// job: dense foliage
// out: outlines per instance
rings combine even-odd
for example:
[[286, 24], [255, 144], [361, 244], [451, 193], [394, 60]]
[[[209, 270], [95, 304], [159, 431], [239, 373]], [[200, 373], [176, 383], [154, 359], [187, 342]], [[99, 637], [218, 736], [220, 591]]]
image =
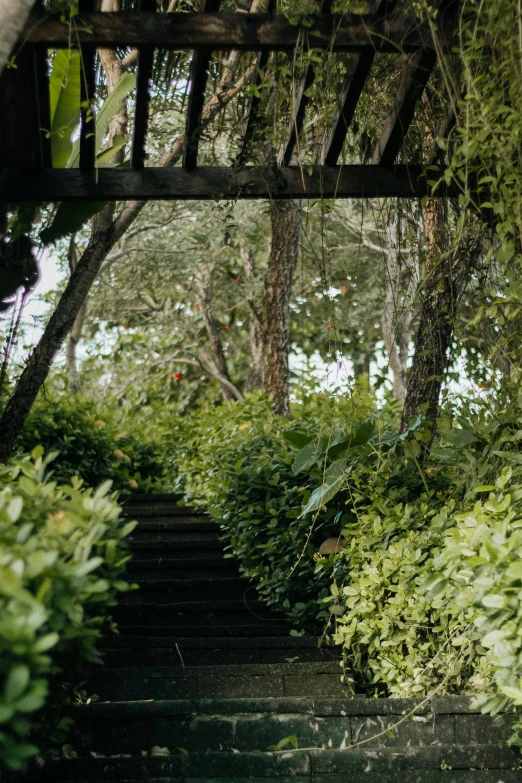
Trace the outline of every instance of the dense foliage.
[[111, 479], [113, 488], [125, 492], [150, 492], [161, 483], [163, 473], [158, 444], [153, 442], [141, 428], [135, 428], [132, 433], [120, 426], [114, 413], [77, 396], [70, 400], [62, 397], [52, 401], [41, 400], [36, 403], [27, 419], [22, 433], [17, 443], [17, 450], [21, 453], [28, 453], [41, 444], [48, 451], [58, 452], [52, 465], [53, 477], [60, 482], [69, 482], [73, 476], [79, 476], [88, 487]]
[[110, 481], [100, 485], [96, 491], [83, 488], [76, 479], [69, 485], [59, 484], [46, 478], [51, 455], [43, 459], [43, 449], [36, 449], [31, 458], [23, 457], [0, 469], [0, 680], [0, 769], [20, 770], [37, 751], [34, 741], [44, 731], [47, 707], [66, 694], [65, 683], [79, 684], [84, 665], [102, 660], [95, 646], [103, 627], [110, 628], [110, 609], [118, 592], [130, 588], [122, 576], [127, 556], [125, 539], [136, 523], [119, 524], [119, 509], [114, 496], [109, 494]]

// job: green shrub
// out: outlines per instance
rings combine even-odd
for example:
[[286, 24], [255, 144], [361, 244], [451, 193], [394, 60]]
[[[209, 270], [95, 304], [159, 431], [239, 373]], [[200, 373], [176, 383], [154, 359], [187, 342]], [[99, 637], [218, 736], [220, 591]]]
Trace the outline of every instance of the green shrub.
[[77, 479], [69, 487], [46, 479], [46, 471], [52, 455], [42, 459], [42, 449], [37, 449], [32, 458], [22, 457], [0, 470], [0, 769], [22, 770], [27, 760], [38, 751], [30, 739], [45, 717], [42, 711], [50, 692], [49, 679], [60, 673], [61, 680], [80, 675], [83, 665], [101, 660], [96, 645], [103, 625], [109, 622], [108, 610], [115, 602], [115, 594], [130, 587], [121, 577], [128, 556], [124, 540], [136, 523], [119, 524], [119, 508], [113, 495], [109, 495], [110, 482], [105, 482], [95, 491], [83, 488]]
[[51, 403], [40, 400], [36, 403], [27, 419], [16, 446], [18, 452], [28, 453], [41, 444], [46, 451], [55, 451], [59, 453], [53, 464], [53, 475], [59, 482], [68, 481], [76, 475], [83, 479], [88, 486], [94, 486], [109, 479], [113, 482], [113, 488], [128, 492], [138, 489], [142, 492], [153, 491], [162, 482], [163, 468], [158, 446], [140, 435], [122, 431], [113, 414], [101, 411], [91, 402], [83, 401], [76, 396], [71, 401], [63, 400]]
[[[291, 421], [272, 414], [270, 399], [254, 393], [243, 404], [233, 403], [217, 406], [202, 406], [194, 415], [178, 420], [172, 436], [172, 452], [177, 481], [174, 488], [183, 493], [187, 501], [204, 508], [220, 523], [228, 549], [239, 559], [242, 572], [253, 579], [262, 598], [277, 610], [285, 612], [291, 619], [317, 629], [327, 616], [318, 601], [329, 589], [331, 570], [326, 562], [317, 570], [314, 555], [324, 540], [339, 533], [341, 527], [342, 505], [333, 506], [319, 515], [301, 514], [303, 506], [309, 499], [321, 469], [301, 474], [294, 471], [295, 448], [291, 444], [304, 438], [310, 440], [318, 433], [328, 441], [335, 435], [339, 437], [354, 416], [366, 415], [375, 402], [363, 394], [351, 399], [337, 401], [325, 394], [312, 395], [293, 408]], [[303, 437], [304, 426], [310, 434]]]

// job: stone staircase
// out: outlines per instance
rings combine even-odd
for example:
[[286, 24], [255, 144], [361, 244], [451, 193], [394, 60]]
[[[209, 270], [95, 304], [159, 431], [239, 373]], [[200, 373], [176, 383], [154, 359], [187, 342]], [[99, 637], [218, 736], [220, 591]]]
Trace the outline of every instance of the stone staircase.
[[[257, 600], [255, 590], [239, 574], [236, 563], [224, 555], [216, 524], [191, 509], [179, 507], [172, 496], [134, 497], [125, 507], [126, 516], [140, 520], [131, 540], [134, 557], [129, 566], [129, 578], [139, 583], [140, 590], [125, 595], [114, 614], [121, 633], [105, 640], [105, 665], [94, 674], [88, 690], [101, 700], [74, 709], [81, 746], [66, 758], [46, 763], [37, 780], [58, 783], [96, 783], [103, 781], [165, 783], [264, 783], [269, 780], [315, 783], [356, 783], [372, 779], [377, 783], [469, 783], [522, 783], [521, 754], [507, 747], [505, 737], [510, 715], [492, 718], [471, 713], [467, 698], [436, 697], [419, 708], [419, 700], [349, 698], [343, 691], [336, 652], [320, 646], [314, 637], [290, 636], [290, 625]], [[286, 738], [288, 744], [275, 749]]]

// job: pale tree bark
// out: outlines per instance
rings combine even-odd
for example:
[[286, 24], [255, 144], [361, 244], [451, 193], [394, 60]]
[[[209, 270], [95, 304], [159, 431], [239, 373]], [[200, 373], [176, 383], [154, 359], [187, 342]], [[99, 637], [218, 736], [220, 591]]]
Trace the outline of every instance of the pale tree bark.
[[267, 393], [273, 395], [275, 411], [278, 415], [289, 416], [289, 367], [288, 363], [290, 332], [290, 303], [294, 271], [298, 260], [300, 233], [300, 216], [297, 202], [289, 200], [272, 200], [270, 207], [272, 236], [269, 264], [264, 286], [263, 321], [263, 390]]
[[[66, 361], [66, 371], [69, 391], [74, 394], [78, 392], [80, 387], [80, 378], [78, 370], [77, 355], [77, 347], [81, 338], [87, 311], [87, 297], [75, 318], [72, 328], [68, 334], [66, 340], [66, 349], [65, 353]], [[73, 235], [70, 241], [68, 255], [70, 273], [72, 274], [77, 265], [78, 261], [77, 249], [75, 239], [75, 235]]]
[[0, 0], [0, 76], [13, 51], [14, 47], [27, 20], [35, 0]]
[[[390, 212], [387, 221], [387, 246], [386, 250], [387, 286], [381, 322], [382, 333], [392, 375], [394, 400], [403, 401], [406, 395], [407, 363], [412, 330], [414, 296], [418, 285], [418, 265], [415, 257], [407, 263], [401, 250], [400, 212], [398, 208]], [[408, 275], [406, 285], [404, 279], [405, 267]]]
[[203, 320], [209, 341], [214, 365], [220, 378], [226, 381], [226, 383], [220, 382], [221, 391], [225, 400], [234, 399], [235, 395], [231, 388], [231, 382], [219, 327], [213, 316], [211, 300], [211, 283], [213, 271], [213, 266], [209, 264], [201, 266], [196, 276], [196, 283], [199, 309]]
[[[93, 230], [91, 240], [81, 257], [39, 342], [33, 352], [0, 419], [0, 431], [3, 439], [0, 445], [0, 462], [6, 461], [14, 448], [15, 442], [33, 403], [48, 374], [56, 355], [73, 325], [106, 257], [137, 218], [146, 205], [147, 201], [129, 201], [117, 219], [111, 219], [114, 211], [114, 204], [110, 204], [93, 221]], [[231, 52], [217, 89], [202, 111], [201, 125], [205, 127], [221, 112], [249, 81], [255, 70], [254, 64], [235, 80], [240, 53]], [[158, 162], [157, 166], [174, 166], [182, 157], [185, 139], [183, 132]]]
[[260, 315], [256, 308], [255, 284], [256, 274], [254, 260], [250, 249], [241, 248], [240, 253], [243, 265], [249, 311], [249, 333], [250, 361], [246, 387], [248, 391], [252, 391], [262, 388], [263, 382], [263, 345], [262, 324]]

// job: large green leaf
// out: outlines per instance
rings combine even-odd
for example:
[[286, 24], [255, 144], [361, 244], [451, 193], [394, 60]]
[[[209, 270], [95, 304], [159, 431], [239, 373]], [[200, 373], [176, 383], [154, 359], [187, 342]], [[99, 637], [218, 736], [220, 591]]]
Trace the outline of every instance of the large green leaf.
[[81, 89], [80, 72], [80, 51], [59, 49], [55, 53], [50, 81], [51, 144], [53, 167], [58, 168], [66, 167], [73, 148], [71, 137], [79, 122], [80, 116]]
[[[129, 94], [135, 88], [136, 78], [135, 74], [125, 73], [112, 93], [107, 97], [102, 106], [96, 113], [96, 152], [99, 152], [102, 147], [110, 122], [120, 109], [122, 103]], [[80, 142], [78, 138], [74, 143], [72, 152], [67, 165], [68, 168], [76, 168], [79, 164]]]
[[345, 479], [344, 475], [342, 475], [330, 484], [324, 484], [314, 490], [308, 502], [301, 512], [300, 517], [302, 517], [310, 513], [319, 509], [332, 499], [339, 491], [343, 484]]
[[40, 233], [40, 238], [45, 245], [55, 241], [64, 236], [72, 234], [79, 230], [89, 219], [102, 210], [107, 202], [102, 201], [98, 202], [84, 202], [80, 203], [68, 202], [60, 202], [52, 224]]

